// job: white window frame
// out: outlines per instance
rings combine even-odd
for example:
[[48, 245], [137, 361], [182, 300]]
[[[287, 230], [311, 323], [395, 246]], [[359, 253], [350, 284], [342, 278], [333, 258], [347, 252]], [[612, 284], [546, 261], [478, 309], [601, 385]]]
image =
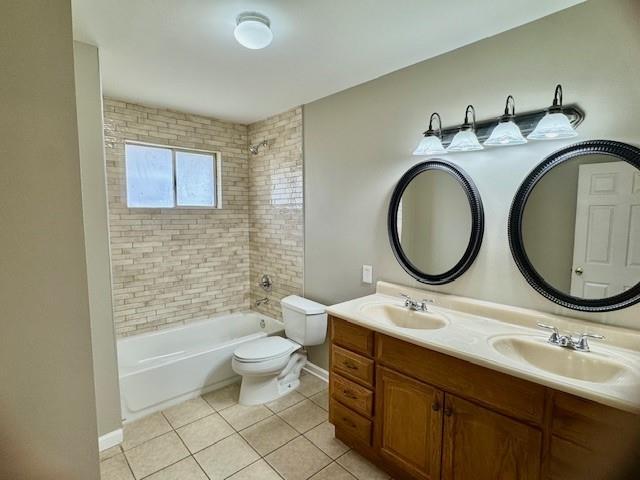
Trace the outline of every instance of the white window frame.
[[[144, 209], [156, 210], [161, 209], [222, 209], [222, 159], [220, 151], [207, 150], [192, 148], [182, 147], [130, 140], [125, 140], [124, 164], [125, 186], [125, 201], [127, 208], [139, 210]], [[126, 145], [136, 145], [163, 149], [171, 151], [172, 158], [173, 186], [173, 201], [174, 205], [171, 207], [132, 207], [128, 206], [127, 189], [128, 184], [126, 162]], [[215, 191], [215, 204], [211, 206], [192, 206], [178, 205], [177, 198], [176, 152], [180, 152], [202, 154], [213, 155], [214, 171], [213, 187]]]

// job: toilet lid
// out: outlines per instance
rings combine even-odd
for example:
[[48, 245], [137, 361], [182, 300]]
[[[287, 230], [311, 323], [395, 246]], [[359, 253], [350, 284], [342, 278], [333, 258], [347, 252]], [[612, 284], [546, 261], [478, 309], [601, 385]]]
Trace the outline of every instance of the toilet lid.
[[234, 353], [235, 358], [243, 362], [256, 362], [276, 358], [290, 354], [301, 347], [291, 340], [277, 336], [272, 336], [259, 339], [239, 346]]

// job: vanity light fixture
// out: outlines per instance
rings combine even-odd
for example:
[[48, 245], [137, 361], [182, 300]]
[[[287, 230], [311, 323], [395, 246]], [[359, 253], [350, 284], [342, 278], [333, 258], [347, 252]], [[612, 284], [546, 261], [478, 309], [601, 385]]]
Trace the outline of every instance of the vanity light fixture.
[[270, 28], [270, 21], [268, 17], [256, 12], [245, 12], [238, 15], [236, 22], [236, 26], [234, 30], [234, 35], [237, 41], [243, 46], [249, 49], [255, 50], [264, 48], [271, 44], [273, 38], [273, 34]]
[[[429, 122], [428, 130], [424, 132], [424, 136], [421, 140], [413, 153], [416, 156], [439, 155], [446, 154], [447, 150], [442, 146], [442, 127], [440, 115], [435, 111], [431, 116]], [[433, 121], [435, 117], [438, 122], [437, 130], [433, 130]]]
[[515, 101], [513, 96], [509, 95], [507, 98], [504, 113], [500, 118], [498, 124], [493, 130], [489, 138], [484, 143], [485, 146], [505, 146], [518, 145], [527, 143], [527, 139], [523, 136], [519, 127], [514, 121], [515, 115]]
[[562, 87], [559, 83], [556, 87], [552, 106], [548, 109], [546, 114], [538, 123], [534, 131], [529, 134], [527, 138], [533, 140], [552, 140], [572, 138], [577, 136], [578, 134], [574, 127], [572, 126], [568, 117], [563, 113], [563, 94]]
[[[481, 150], [485, 147], [480, 144], [476, 135], [476, 115], [473, 105], [468, 105], [465, 114], [464, 122], [460, 128], [460, 130], [453, 138], [447, 150], [450, 152], [461, 152]], [[469, 120], [469, 112], [472, 112], [472, 121]]]

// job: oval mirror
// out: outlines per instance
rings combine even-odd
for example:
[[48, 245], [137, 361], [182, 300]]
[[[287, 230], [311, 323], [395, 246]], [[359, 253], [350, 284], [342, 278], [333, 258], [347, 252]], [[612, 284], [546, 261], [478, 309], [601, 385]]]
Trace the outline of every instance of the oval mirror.
[[549, 299], [568, 308], [585, 311], [608, 311], [626, 307], [640, 300], [640, 150], [624, 143], [609, 141], [588, 141], [565, 148], [549, 156], [529, 174], [515, 196], [509, 219], [509, 239], [515, 261], [528, 282], [540, 293]]
[[398, 261], [407, 272], [422, 283], [433, 284], [442, 284], [450, 282], [464, 273], [472, 263], [480, 248], [484, 227], [483, 209], [480, 197], [474, 184], [462, 170], [447, 162], [439, 159], [418, 164], [403, 175], [392, 194], [388, 217], [388, 228], [391, 246]]

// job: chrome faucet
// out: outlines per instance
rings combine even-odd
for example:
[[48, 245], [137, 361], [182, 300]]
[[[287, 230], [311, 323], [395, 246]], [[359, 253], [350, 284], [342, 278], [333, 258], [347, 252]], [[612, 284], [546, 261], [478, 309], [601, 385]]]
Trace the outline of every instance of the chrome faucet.
[[417, 311], [428, 312], [428, 306], [427, 308], [428, 303], [433, 303], [433, 300], [422, 299], [422, 301], [418, 301], [413, 299], [409, 296], [405, 294], [400, 294], [404, 299], [404, 306], [410, 310]]
[[265, 298], [257, 299], [255, 302], [256, 307], [258, 307], [264, 304], [269, 304], [270, 301], [268, 297], [263, 297]]
[[562, 347], [571, 349], [582, 352], [590, 352], [590, 347], [588, 342], [588, 338], [601, 339], [599, 340], [605, 339], [605, 336], [596, 334], [584, 333], [575, 338], [570, 335], [561, 335], [557, 327], [550, 325], [541, 323], [537, 323], [537, 326], [545, 329], [552, 330], [552, 333], [548, 340], [548, 343]]

